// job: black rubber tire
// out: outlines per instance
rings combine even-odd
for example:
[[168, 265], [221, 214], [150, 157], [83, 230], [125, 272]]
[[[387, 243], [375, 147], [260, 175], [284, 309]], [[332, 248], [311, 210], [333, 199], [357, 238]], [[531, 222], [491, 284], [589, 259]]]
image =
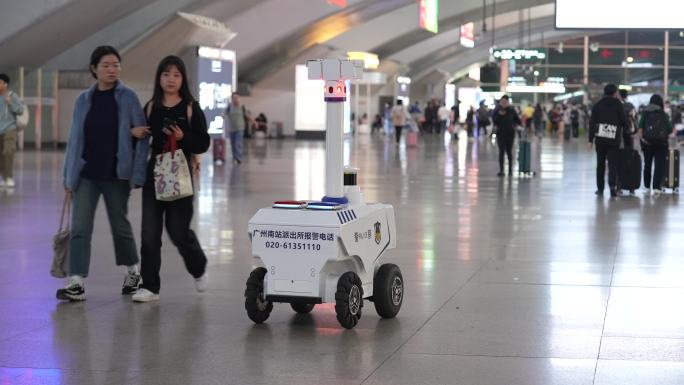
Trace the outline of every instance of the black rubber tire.
[[295, 303], [291, 303], [291, 308], [296, 312], [300, 314], [307, 314], [311, 312], [314, 308], [316, 304]]
[[393, 264], [383, 264], [378, 270], [374, 278], [373, 296], [375, 309], [380, 317], [385, 318], [394, 318], [398, 313], [403, 302], [404, 292], [404, 283], [402, 274], [398, 266]]
[[356, 326], [362, 314], [363, 300], [363, 290], [362, 283], [358, 275], [353, 272], [347, 272], [340, 277], [338, 281], [337, 290], [335, 296], [336, 301], [335, 310], [337, 315], [337, 319], [341, 326], [347, 329], [351, 329]]
[[253, 269], [246, 283], [245, 298], [245, 308], [250, 319], [255, 323], [260, 324], [267, 320], [273, 308], [273, 303], [264, 301], [264, 296], [263, 281], [267, 271], [264, 267]]

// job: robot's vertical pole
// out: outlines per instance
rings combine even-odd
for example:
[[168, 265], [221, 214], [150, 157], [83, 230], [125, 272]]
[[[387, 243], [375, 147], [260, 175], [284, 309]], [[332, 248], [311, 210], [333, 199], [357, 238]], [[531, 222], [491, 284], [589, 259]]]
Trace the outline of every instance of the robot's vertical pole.
[[327, 101], [326, 136], [326, 172], [325, 193], [327, 198], [340, 198], [344, 197], [343, 182], [344, 162], [343, 155], [343, 144], [344, 136], [343, 127], [344, 102]]

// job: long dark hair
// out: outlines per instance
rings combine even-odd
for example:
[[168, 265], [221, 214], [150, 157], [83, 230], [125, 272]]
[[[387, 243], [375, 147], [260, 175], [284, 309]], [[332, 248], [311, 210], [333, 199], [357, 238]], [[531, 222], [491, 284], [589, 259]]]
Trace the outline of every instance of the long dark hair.
[[195, 101], [188, 85], [187, 71], [184, 63], [182, 59], [174, 55], [170, 55], [161, 60], [158, 66], [156, 73], [154, 90], [152, 99], [153, 107], [157, 108], [161, 108], [163, 103], [164, 92], [160, 84], [160, 80], [162, 73], [168, 71], [171, 67], [175, 67], [181, 74], [182, 78], [182, 82], [179, 93], [184, 103], [190, 103]]

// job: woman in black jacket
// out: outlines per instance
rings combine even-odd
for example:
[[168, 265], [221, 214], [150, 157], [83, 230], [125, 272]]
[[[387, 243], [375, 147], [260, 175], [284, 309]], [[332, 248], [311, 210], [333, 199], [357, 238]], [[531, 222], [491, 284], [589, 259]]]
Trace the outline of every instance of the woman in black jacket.
[[[645, 109], [638, 126], [641, 134], [641, 141], [644, 157], [644, 184], [646, 194], [650, 194], [652, 186], [654, 196], [658, 196], [662, 193], [661, 186], [665, 175], [666, 163], [666, 158], [668, 150], [668, 137], [672, 134], [673, 130], [672, 123], [668, 115], [664, 111], [664, 104], [663, 99], [660, 95], [654, 94], [650, 99], [649, 104]], [[655, 162], [655, 167], [652, 178], [652, 166]]]
[[145, 107], [150, 127], [152, 156], [148, 164], [147, 178], [143, 191], [143, 203], [141, 265], [142, 285], [132, 299], [137, 302], [146, 302], [159, 300], [160, 280], [159, 274], [161, 263], [161, 240], [164, 218], [169, 237], [180, 252], [188, 271], [194, 278], [197, 291], [201, 292], [206, 290], [207, 282], [206, 269], [207, 259], [194, 232], [190, 228], [194, 209], [192, 196], [168, 202], [159, 201], [156, 199], [153, 173], [156, 155], [161, 154], [165, 143], [173, 135], [192, 169], [193, 154], [206, 153], [210, 143], [206, 121], [201, 109], [189, 90], [186, 68], [182, 60], [175, 56], [168, 56], [161, 61], [157, 70], [153, 98]]
[[499, 171], [498, 176], [504, 176], [504, 154], [507, 154], [508, 162], [509, 176], [513, 175], [513, 160], [512, 151], [515, 135], [516, 125], [521, 125], [522, 123], [516, 111], [510, 104], [508, 96], [505, 95], [500, 99], [499, 104], [495, 110], [493, 118], [494, 123], [497, 128], [497, 142], [499, 149]]

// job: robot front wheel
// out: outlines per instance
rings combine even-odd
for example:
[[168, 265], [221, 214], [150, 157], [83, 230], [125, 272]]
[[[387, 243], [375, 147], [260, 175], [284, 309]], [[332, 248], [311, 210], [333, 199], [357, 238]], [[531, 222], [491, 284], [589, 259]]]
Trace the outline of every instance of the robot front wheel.
[[335, 295], [336, 304], [335, 309], [337, 315], [337, 319], [341, 326], [347, 329], [351, 329], [356, 326], [362, 314], [363, 300], [363, 289], [361, 280], [357, 274], [353, 272], [346, 272], [339, 278]]
[[252, 271], [246, 283], [245, 298], [245, 308], [250, 319], [255, 323], [260, 324], [267, 320], [273, 308], [273, 303], [265, 300], [264, 287], [263, 283], [267, 270], [260, 266]]

